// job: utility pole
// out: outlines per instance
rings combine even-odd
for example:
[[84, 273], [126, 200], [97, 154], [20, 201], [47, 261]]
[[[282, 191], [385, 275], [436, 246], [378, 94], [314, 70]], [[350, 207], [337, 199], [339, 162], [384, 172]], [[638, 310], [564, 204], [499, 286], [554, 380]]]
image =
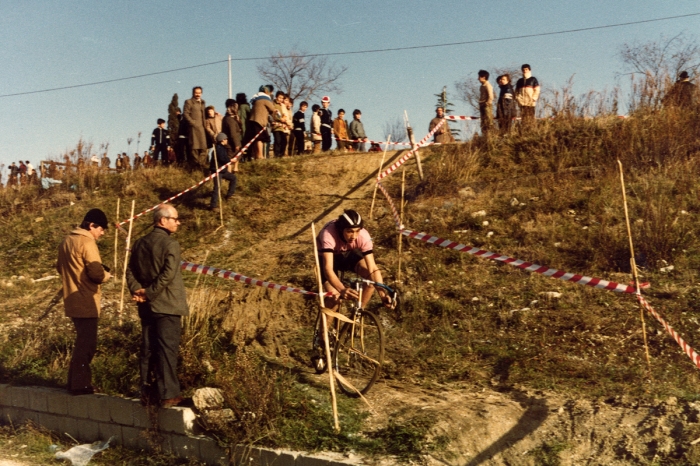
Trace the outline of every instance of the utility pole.
[[231, 56], [229, 53], [228, 58], [228, 97], [230, 100], [233, 96], [232, 95], [232, 83], [231, 62]]

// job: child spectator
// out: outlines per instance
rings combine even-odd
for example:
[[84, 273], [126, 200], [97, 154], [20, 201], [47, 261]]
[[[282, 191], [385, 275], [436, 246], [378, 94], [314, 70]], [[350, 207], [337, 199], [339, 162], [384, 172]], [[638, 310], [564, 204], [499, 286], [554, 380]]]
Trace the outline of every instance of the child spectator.
[[481, 122], [481, 131], [484, 136], [488, 136], [489, 133], [492, 127], [493, 117], [493, 103], [494, 97], [492, 85], [488, 82], [489, 74], [486, 70], [479, 70], [478, 75], [478, 79], [481, 84], [480, 89], [479, 107]]
[[[218, 134], [221, 133], [222, 123], [222, 115], [217, 112], [216, 111], [214, 106], [208, 106], [205, 110], [205, 127], [207, 142], [207, 147], [210, 149], [214, 147], [215, 143], [215, 139]], [[154, 161], [158, 160], [154, 155]]]
[[346, 151], [346, 146], [349, 144], [343, 139], [348, 139], [347, 123], [344, 119], [345, 113], [344, 109], [339, 109], [337, 118], [333, 122], [333, 128], [337, 143], [337, 149], [342, 151]]
[[360, 109], [355, 109], [353, 113], [354, 120], [349, 124], [349, 139], [358, 140], [360, 141], [353, 143], [354, 150], [360, 152], [365, 152], [365, 146], [364, 142], [368, 139], [365, 132], [361, 118], [362, 115]]
[[305, 134], [306, 130], [305, 121], [305, 113], [308, 107], [308, 103], [305, 101], [300, 102], [299, 110], [294, 114], [293, 121], [293, 128], [295, 144], [295, 151], [296, 155], [300, 155], [304, 153], [305, 149], [304, 150]]
[[535, 121], [535, 107], [540, 94], [540, 86], [538, 81], [531, 73], [531, 68], [529, 64], [523, 64], [521, 67], [523, 77], [516, 82], [515, 93], [515, 97], [521, 111], [522, 127], [531, 126]]
[[497, 104], [497, 117], [499, 125], [499, 130], [501, 134], [505, 134], [509, 132], [512, 126], [513, 119], [516, 115], [516, 111], [515, 94], [511, 82], [510, 74], [503, 74], [496, 79], [500, 89], [500, 92]]
[[156, 161], [160, 158], [165, 164], [167, 157], [167, 150], [170, 143], [169, 138], [169, 132], [165, 128], [165, 120], [160, 118], [157, 121], [157, 127], [153, 131], [151, 139], [151, 148], [153, 151], [153, 156]]
[[277, 158], [282, 157], [286, 154], [286, 150], [288, 135], [288, 124], [292, 122], [287, 121], [287, 114], [286, 107], [284, 102], [285, 98], [285, 93], [281, 91], [277, 91], [275, 99], [275, 107], [276, 111], [273, 118], [272, 127], [274, 139], [274, 156]]
[[311, 138], [313, 143], [313, 147], [312, 154], [320, 153], [321, 149], [322, 136], [321, 131], [321, 118], [319, 113], [320, 107], [317, 103], [312, 106]]

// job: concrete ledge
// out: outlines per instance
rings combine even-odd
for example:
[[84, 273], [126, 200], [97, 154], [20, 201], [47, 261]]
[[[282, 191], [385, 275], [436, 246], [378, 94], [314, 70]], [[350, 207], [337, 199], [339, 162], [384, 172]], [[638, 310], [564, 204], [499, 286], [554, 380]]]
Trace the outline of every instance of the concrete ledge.
[[157, 410], [158, 431], [152, 431], [147, 409], [141, 406], [139, 400], [99, 395], [72, 396], [63, 390], [41, 387], [17, 387], [0, 383], [0, 424], [17, 424], [29, 420], [50, 430], [68, 434], [85, 443], [114, 438], [114, 443], [130, 448], [149, 451], [158, 448], [182, 458], [194, 458], [211, 465], [244, 464], [248, 466], [325, 466], [358, 465], [365, 464], [358, 460], [349, 460], [338, 454], [328, 454], [310, 455], [300, 452], [241, 446], [234, 446], [232, 456], [229, 448], [224, 448], [211, 438], [200, 435], [195, 413], [191, 409], [179, 407]]

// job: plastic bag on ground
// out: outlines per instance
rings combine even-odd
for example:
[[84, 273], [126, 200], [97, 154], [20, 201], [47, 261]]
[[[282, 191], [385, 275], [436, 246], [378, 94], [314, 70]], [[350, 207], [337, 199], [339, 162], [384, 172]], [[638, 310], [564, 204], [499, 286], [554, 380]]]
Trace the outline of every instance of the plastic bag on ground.
[[105, 450], [109, 447], [109, 443], [116, 437], [112, 437], [105, 442], [98, 441], [92, 444], [84, 444], [73, 447], [66, 451], [60, 451], [56, 453], [55, 458], [58, 459], [66, 459], [71, 461], [72, 466], [86, 466], [90, 460], [95, 454]]

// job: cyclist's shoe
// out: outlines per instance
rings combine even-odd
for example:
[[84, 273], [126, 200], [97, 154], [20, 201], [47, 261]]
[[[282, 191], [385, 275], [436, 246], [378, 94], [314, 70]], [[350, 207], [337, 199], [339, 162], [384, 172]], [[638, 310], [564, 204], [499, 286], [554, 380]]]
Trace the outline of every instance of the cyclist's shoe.
[[326, 362], [324, 358], [318, 355], [314, 355], [311, 359], [312, 365], [317, 374], [321, 374], [325, 372], [327, 368], [326, 366], [327, 366]]

